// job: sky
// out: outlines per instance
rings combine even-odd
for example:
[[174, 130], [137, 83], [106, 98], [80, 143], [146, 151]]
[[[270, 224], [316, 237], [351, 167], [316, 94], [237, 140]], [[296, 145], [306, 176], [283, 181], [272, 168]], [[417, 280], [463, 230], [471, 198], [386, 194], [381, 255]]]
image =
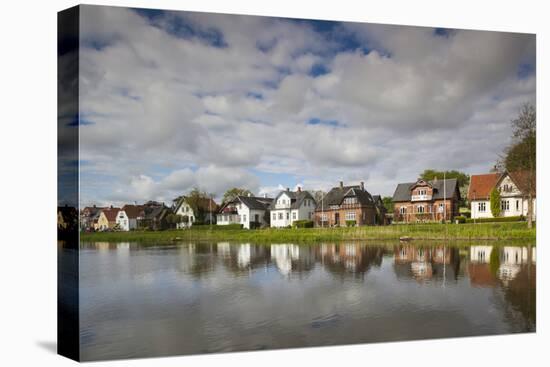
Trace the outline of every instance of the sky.
[[280, 189], [302, 187], [307, 190], [327, 190], [340, 183], [355, 184], [363, 180], [370, 194], [392, 195], [398, 182], [414, 182], [425, 168], [459, 170], [471, 174], [488, 172], [511, 139], [511, 122], [524, 102], [536, 103], [535, 35], [526, 34], [248, 16], [90, 6], [81, 9], [80, 54], [80, 183], [81, 205], [101, 205], [158, 200], [167, 203], [196, 186], [220, 199], [230, 187], [244, 187], [259, 195], [275, 195]]

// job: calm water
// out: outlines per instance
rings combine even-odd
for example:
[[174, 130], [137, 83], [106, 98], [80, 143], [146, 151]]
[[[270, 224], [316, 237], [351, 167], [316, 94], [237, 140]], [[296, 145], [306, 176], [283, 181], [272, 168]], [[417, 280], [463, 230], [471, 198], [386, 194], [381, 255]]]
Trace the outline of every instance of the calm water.
[[437, 243], [376, 245], [361, 243], [329, 243], [312, 246], [285, 244], [263, 245], [222, 243], [187, 243], [165, 246], [147, 246], [130, 243], [96, 243], [84, 245], [81, 251], [80, 316], [81, 355], [83, 360], [140, 357], [327, 345], [526, 332], [535, 332], [536, 266], [535, 247], [485, 243], [456, 247]]

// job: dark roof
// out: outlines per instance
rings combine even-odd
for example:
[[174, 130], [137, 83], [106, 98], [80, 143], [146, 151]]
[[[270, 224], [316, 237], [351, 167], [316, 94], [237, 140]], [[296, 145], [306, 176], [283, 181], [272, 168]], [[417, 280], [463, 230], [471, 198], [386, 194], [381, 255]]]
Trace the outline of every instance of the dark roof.
[[[426, 181], [425, 182], [432, 186], [434, 190], [432, 197], [433, 200], [447, 198], [453, 198], [458, 191], [457, 188], [457, 180], [455, 178], [443, 180], [441, 179], [436, 180]], [[416, 185], [418, 181], [416, 182], [402, 183], [398, 184], [394, 193], [393, 198], [393, 202], [402, 202], [411, 200], [411, 190], [415, 184]], [[444, 186], [446, 189], [446, 193], [443, 192]]]
[[308, 198], [312, 200], [315, 206], [316, 201], [313, 196], [307, 191], [294, 191], [286, 190], [280, 192], [272, 201], [269, 206], [269, 210], [276, 210], [275, 205], [278, 198], [283, 194], [285, 194], [290, 197], [291, 201], [291, 205], [290, 209], [296, 209], [300, 207], [304, 199]]
[[273, 198], [258, 197], [248, 196], [238, 196], [237, 199], [239, 200], [250, 209], [262, 210], [266, 210], [274, 200]]
[[324, 196], [323, 201], [323, 206], [326, 208], [332, 205], [340, 205], [345, 197], [357, 197], [358, 201], [361, 205], [374, 205], [374, 200], [370, 193], [366, 190], [362, 189], [360, 185], [353, 185], [351, 186], [340, 186], [334, 187]]
[[495, 186], [501, 177], [501, 173], [488, 173], [490, 174], [471, 175], [469, 188], [468, 193], [468, 200], [481, 199], [488, 199], [491, 191]]

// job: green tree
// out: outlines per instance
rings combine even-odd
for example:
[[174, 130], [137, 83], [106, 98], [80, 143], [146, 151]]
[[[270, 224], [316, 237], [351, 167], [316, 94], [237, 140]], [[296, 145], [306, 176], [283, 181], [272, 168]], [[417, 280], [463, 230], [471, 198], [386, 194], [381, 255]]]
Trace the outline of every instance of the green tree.
[[252, 193], [250, 190], [243, 188], [238, 188], [234, 187], [232, 188], [227, 190], [224, 194], [222, 201], [224, 203], [226, 203], [234, 199], [238, 196], [245, 196], [252, 195]]
[[501, 213], [501, 199], [500, 192], [497, 188], [493, 188], [490, 194], [490, 207], [493, 217], [499, 217]]
[[448, 179], [456, 179], [459, 189], [462, 201], [461, 200], [460, 206], [466, 206], [466, 200], [468, 187], [470, 180], [470, 176], [466, 173], [455, 170], [440, 171], [433, 169], [426, 169], [420, 174], [420, 178], [428, 181], [436, 179], [434, 178], [441, 179], [445, 178]]
[[382, 198], [383, 203], [388, 213], [393, 213], [393, 198], [389, 196], [387, 196]]
[[511, 145], [505, 149], [504, 153], [503, 162], [497, 163], [504, 166], [508, 172], [522, 171], [526, 172], [527, 180], [522, 183], [521, 189], [525, 194], [528, 200], [528, 206], [527, 215], [528, 227], [532, 229], [533, 215], [533, 202], [536, 190], [536, 111], [533, 105], [526, 103], [520, 109], [518, 116], [511, 121], [513, 132]]
[[206, 212], [205, 203], [208, 203], [209, 196], [206, 192], [202, 191], [197, 188], [193, 188], [186, 197], [186, 201], [193, 211], [195, 218], [195, 222], [204, 222], [206, 216]]

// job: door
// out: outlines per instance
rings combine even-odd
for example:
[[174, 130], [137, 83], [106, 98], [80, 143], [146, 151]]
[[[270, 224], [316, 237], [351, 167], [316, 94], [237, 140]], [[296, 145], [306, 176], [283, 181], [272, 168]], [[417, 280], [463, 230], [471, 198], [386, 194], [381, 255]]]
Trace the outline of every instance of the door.
[[340, 212], [336, 212], [334, 218], [335, 223], [333, 224], [338, 225], [340, 224], [339, 213]]

